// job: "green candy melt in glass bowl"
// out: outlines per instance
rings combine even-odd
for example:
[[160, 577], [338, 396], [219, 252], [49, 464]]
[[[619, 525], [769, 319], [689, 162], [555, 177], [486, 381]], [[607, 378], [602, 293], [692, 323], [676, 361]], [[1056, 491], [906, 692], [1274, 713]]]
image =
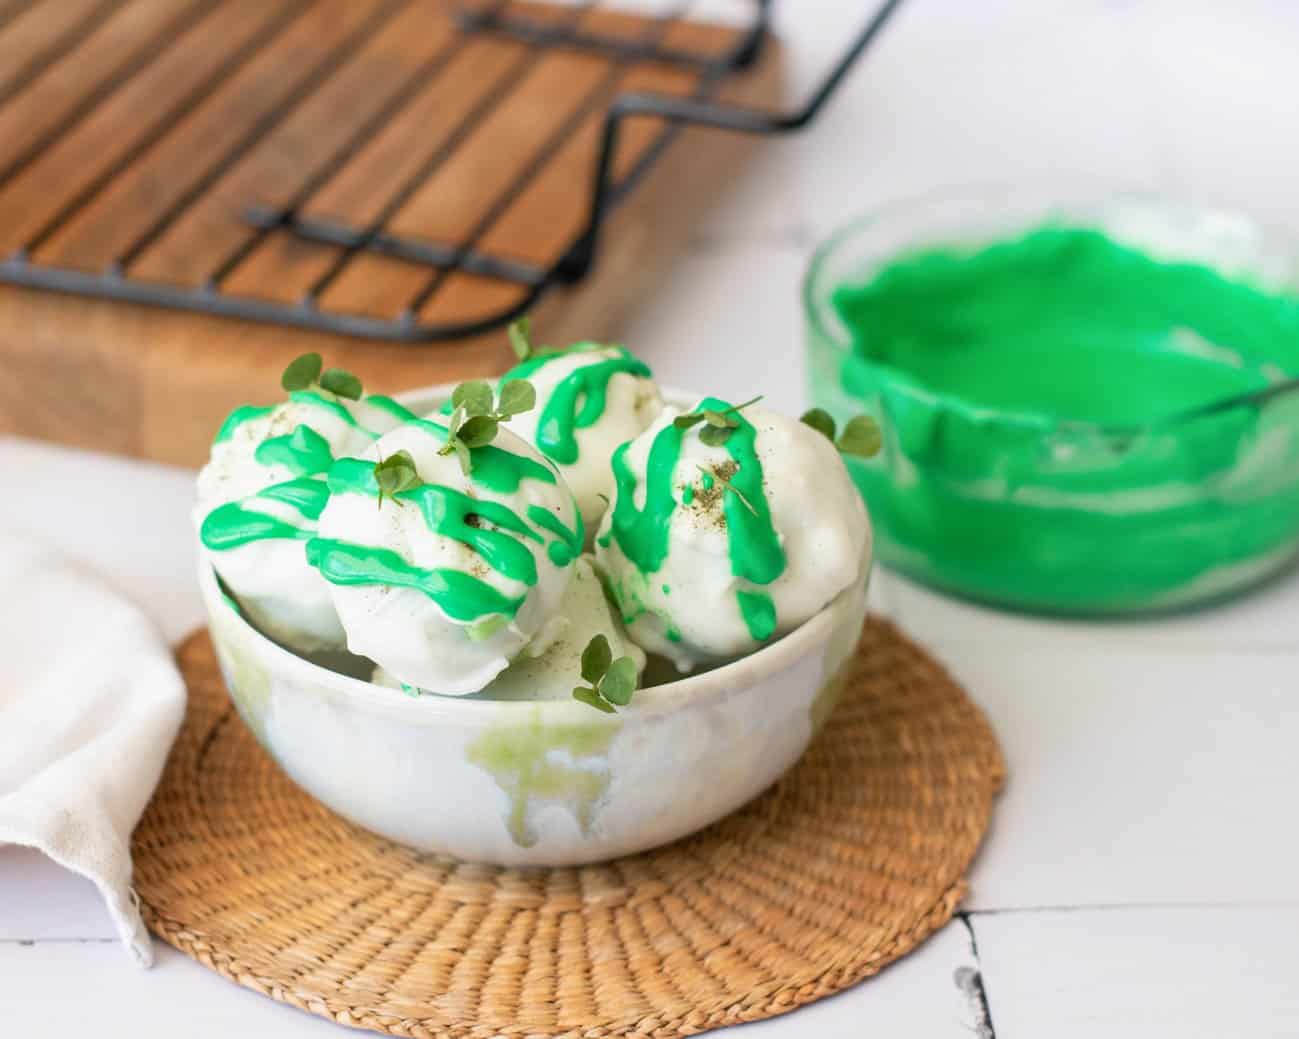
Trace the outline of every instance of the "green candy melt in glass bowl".
[[863, 411], [881, 420], [885, 448], [872, 460], [847, 459], [876, 526], [878, 558], [905, 574], [957, 594], [1016, 608], [1065, 613], [1110, 614], [1184, 607], [1225, 596], [1285, 567], [1299, 547], [1299, 241], [1239, 216], [1145, 198], [1016, 187], [951, 193], [891, 208], [851, 224], [829, 239], [813, 257], [803, 288], [812, 400], [842, 422]]

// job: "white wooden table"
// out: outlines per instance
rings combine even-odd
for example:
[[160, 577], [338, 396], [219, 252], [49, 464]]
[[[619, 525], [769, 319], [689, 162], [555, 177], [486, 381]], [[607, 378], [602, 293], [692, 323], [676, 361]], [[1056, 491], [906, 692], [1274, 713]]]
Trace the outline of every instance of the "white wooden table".
[[[1006, 750], [1010, 773], [962, 915], [913, 955], [851, 992], [743, 1031], [754, 1039], [830, 1039], [865, 1036], [1138, 1037], [1299, 1036], [1299, 574], [1292, 574], [1235, 603], [1193, 615], [1147, 622], [1091, 624], [1014, 617], [944, 599], [886, 573], [876, 583], [877, 606], [934, 649], [988, 711]], [[771, 144], [729, 204], [707, 224], [663, 291], [647, 303], [625, 335], [668, 383], [720, 390], [737, 399], [763, 391], [774, 406], [797, 412], [803, 401], [797, 281], [812, 243], [842, 220], [882, 201], [948, 184], [1029, 175], [1092, 176], [1234, 204], [1299, 231], [1299, 4], [1286, 0], [911, 0], [864, 67], [809, 135]], [[153, 972], [132, 968], [91, 888], [28, 851], [0, 848], [0, 1037], [331, 1036], [342, 1030], [244, 991], [162, 946]], [[94, 565], [144, 605], [173, 639], [199, 622], [188, 517], [192, 474], [9, 439], [0, 441], [0, 522], [33, 531]], [[853, 2], [784, 2], [797, 83], [808, 83], [861, 12]]]

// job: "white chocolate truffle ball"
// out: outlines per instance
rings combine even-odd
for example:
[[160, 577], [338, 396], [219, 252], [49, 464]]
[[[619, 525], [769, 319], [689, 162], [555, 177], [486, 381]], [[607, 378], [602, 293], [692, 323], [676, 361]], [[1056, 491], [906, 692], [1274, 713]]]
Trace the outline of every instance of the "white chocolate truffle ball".
[[[464, 695], [484, 688], [538, 634], [558, 610], [582, 547], [583, 529], [571, 492], [553, 467], [528, 444], [502, 427], [492, 443], [470, 450], [471, 470], [466, 475], [456, 454], [441, 454], [447, 428], [433, 421], [415, 421], [388, 433], [360, 459], [341, 460], [329, 473], [330, 499], [320, 517], [318, 536], [308, 544], [308, 557], [327, 581], [351, 651], [370, 658], [399, 682], [444, 695]], [[420, 483], [380, 502], [373, 464], [408, 451]]]
[[231, 414], [216, 437], [208, 463], [199, 474], [195, 520], [207, 558], [254, 624], [277, 641], [303, 652], [342, 648], [344, 638], [327, 585], [306, 559], [304, 549], [328, 496], [323, 476], [335, 458], [362, 452], [383, 433], [415, 417], [391, 399], [374, 395], [354, 402], [318, 388], [293, 392], [289, 400], [273, 407], [241, 407]]
[[865, 507], [834, 445], [823, 435], [798, 421], [755, 406], [733, 412], [728, 402], [709, 398], [696, 408], [724, 412], [737, 424], [723, 445], [705, 444], [707, 421], [682, 429], [673, 424], [680, 411], [669, 407], [648, 430], [614, 454], [616, 493], [596, 539], [596, 556], [633, 640], [647, 650], [668, 657], [683, 671], [743, 655], [803, 624], [859, 577], [869, 558], [870, 532]]

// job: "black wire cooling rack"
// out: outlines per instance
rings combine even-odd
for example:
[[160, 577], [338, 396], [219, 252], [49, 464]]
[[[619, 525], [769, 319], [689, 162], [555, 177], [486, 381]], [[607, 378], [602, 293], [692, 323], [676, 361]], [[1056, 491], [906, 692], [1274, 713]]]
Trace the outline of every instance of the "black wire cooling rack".
[[[669, 46], [666, 29], [689, 12], [689, 0], [634, 39], [591, 31], [582, 22], [597, 2], [574, 5], [554, 17], [534, 18], [503, 0], [472, 9], [454, 8], [460, 32], [442, 51], [415, 67], [385, 103], [304, 176], [285, 204], [245, 206], [240, 214], [248, 233], [189, 285], [138, 275], [135, 262], [297, 107], [329, 81], [403, 6], [403, 0], [381, 2], [290, 89], [274, 110], [261, 116], [152, 214], [150, 222], [95, 270], [45, 259], [46, 248], [83, 210], [110, 193], [116, 180], [310, 4], [304, 0], [268, 21], [259, 34], [242, 42], [106, 168], [68, 193], [48, 219], [27, 231], [0, 262], [0, 283], [406, 343], [423, 343], [471, 336], [500, 326], [533, 306], [551, 287], [578, 283], [598, 260], [602, 228], [609, 213], [630, 194], [683, 126], [698, 126], [745, 134], [774, 135], [797, 131], [813, 120], [902, 2], [885, 0], [851, 38], [843, 53], [801, 106], [790, 112], [769, 112], [717, 102], [720, 87], [757, 61], [768, 39], [772, 0], [753, 0], [752, 20], [720, 56]], [[540, 266], [480, 248], [485, 222], [454, 243], [429, 240], [390, 231], [389, 220], [510, 92], [507, 82], [466, 113], [447, 143], [410, 172], [360, 226], [303, 213], [314, 194], [340, 172], [442, 69], [465, 35], [490, 34], [520, 42], [533, 55], [558, 48], [597, 53], [617, 65], [651, 62], [688, 68], [698, 75], [694, 92], [684, 97], [635, 92], [618, 94], [605, 110], [591, 171], [584, 224], [555, 261]], [[173, 16], [62, 110], [58, 120], [0, 163], [0, 197], [9, 181], [38, 167], [42, 157], [190, 33], [211, 17], [224, 0], [176, 0]], [[0, 65], [0, 134], [6, 110], [77, 57], [78, 47], [132, 0], [0, 0], [0, 62], [4, 62], [6, 38], [39, 11], [58, 4], [55, 29], [8, 72]], [[230, 289], [230, 282], [267, 236], [286, 233], [299, 242], [334, 247], [336, 257], [295, 301], [277, 301]], [[389, 318], [332, 308], [321, 297], [357, 256], [381, 253], [425, 271], [422, 283], [400, 311]], [[519, 293], [495, 313], [468, 321], [424, 322], [419, 313], [454, 271], [519, 287]], [[628, 121], [642, 116], [658, 119], [660, 130], [632, 167], [615, 176], [619, 142]], [[531, 178], [544, 173], [544, 156], [528, 173]], [[512, 196], [527, 190], [526, 178], [512, 185]], [[497, 213], [511, 201], [508, 195], [493, 208]], [[552, 155], [563, 144], [562, 135], [548, 151]]]

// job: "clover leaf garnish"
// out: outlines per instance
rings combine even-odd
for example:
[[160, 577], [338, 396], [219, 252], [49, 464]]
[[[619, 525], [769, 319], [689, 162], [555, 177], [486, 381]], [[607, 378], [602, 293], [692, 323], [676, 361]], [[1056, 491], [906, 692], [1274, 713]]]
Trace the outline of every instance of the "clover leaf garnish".
[[358, 377], [344, 369], [332, 368], [323, 373], [319, 381], [322, 388], [340, 397], [352, 400], [359, 400], [362, 394], [362, 384]]
[[373, 474], [379, 491], [378, 504], [380, 509], [386, 496], [398, 506], [402, 506], [402, 502], [395, 497], [397, 493], [419, 487], [423, 482], [419, 476], [414, 459], [407, 450], [399, 450], [385, 459], [381, 459], [374, 465]]
[[614, 660], [607, 637], [603, 634], [597, 634], [588, 643], [581, 656], [581, 677], [589, 685], [575, 687], [572, 692], [573, 698], [605, 713], [615, 713], [617, 707], [629, 704], [635, 691], [637, 678], [635, 661], [629, 655]]
[[531, 341], [531, 323], [530, 318], [525, 316], [518, 319], [508, 326], [507, 333], [511, 346], [520, 362], [529, 360], [538, 352]]
[[822, 408], [813, 408], [803, 414], [800, 421], [819, 432], [832, 442], [842, 453], [868, 459], [878, 453], [882, 445], [882, 432], [877, 421], [868, 415], [858, 415], [849, 420], [836, 442], [836, 423], [832, 416]]
[[332, 368], [322, 373], [323, 362], [320, 353], [311, 352], [297, 357], [286, 366], [281, 377], [281, 386], [288, 392], [308, 389], [313, 385], [318, 385], [323, 389], [340, 397], [352, 400], [359, 400], [363, 392], [362, 383], [355, 375], [341, 368]]
[[800, 421], [819, 432], [829, 440], [834, 441], [836, 430], [836, 423], [833, 417], [826, 410], [819, 408], [811, 408], [801, 416]]
[[472, 461], [470, 449], [487, 445], [495, 439], [500, 424], [535, 407], [537, 394], [531, 383], [523, 379], [513, 379], [500, 385], [495, 395], [487, 382], [477, 380], [460, 384], [454, 390], [451, 399], [453, 409], [448, 424], [447, 441], [439, 451], [441, 455], [457, 454], [464, 475], [470, 474]]
[[702, 409], [677, 416], [672, 423], [678, 429], [687, 430], [702, 422], [707, 424], [700, 432], [700, 440], [708, 446], [720, 446], [725, 444], [739, 424], [737, 416], [740, 411], [763, 399], [763, 394], [741, 404], [732, 406], [720, 411], [713, 409]]

